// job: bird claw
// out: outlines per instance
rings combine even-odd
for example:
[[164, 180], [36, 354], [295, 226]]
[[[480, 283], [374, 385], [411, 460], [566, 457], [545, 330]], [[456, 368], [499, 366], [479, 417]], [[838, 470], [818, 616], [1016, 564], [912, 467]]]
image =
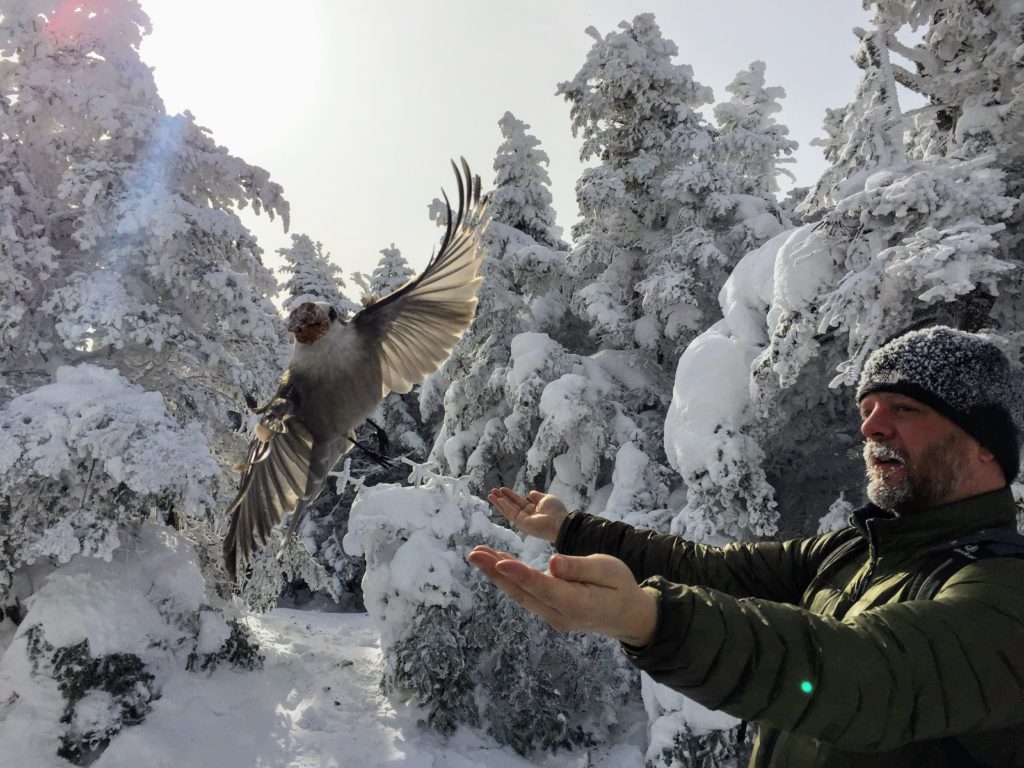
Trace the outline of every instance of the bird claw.
[[285, 433], [287, 430], [285, 423], [285, 419], [274, 415], [264, 418], [264, 426], [271, 431], [281, 434]]
[[275, 436], [288, 432], [287, 421], [294, 414], [295, 406], [291, 400], [284, 398], [276, 398], [263, 409], [263, 416], [257, 426], [257, 435], [261, 441], [266, 442]]

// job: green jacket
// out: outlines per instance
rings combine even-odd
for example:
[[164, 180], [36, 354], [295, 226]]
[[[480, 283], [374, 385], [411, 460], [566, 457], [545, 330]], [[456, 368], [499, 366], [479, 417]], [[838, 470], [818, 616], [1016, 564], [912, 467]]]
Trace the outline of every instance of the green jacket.
[[[980, 560], [957, 571], [930, 600], [904, 600], [912, 578], [933, 564], [935, 547], [978, 530], [1014, 527], [1016, 510], [1008, 488], [911, 516], [894, 518], [870, 506], [852, 527], [804, 539], [784, 542], [734, 543], [719, 549], [574, 512], [558, 532], [557, 551], [572, 555], [606, 553], [625, 560], [642, 586], [658, 594], [659, 619], [654, 640], [644, 648], [623, 647], [631, 661], [658, 681], [707, 706], [761, 725], [750, 766], [759, 768], [878, 767], [968, 768], [973, 765], [1024, 767], [1024, 560], [1002, 556]], [[820, 575], [817, 568], [835, 548], [857, 535], [868, 538], [868, 554], [838, 563]]]

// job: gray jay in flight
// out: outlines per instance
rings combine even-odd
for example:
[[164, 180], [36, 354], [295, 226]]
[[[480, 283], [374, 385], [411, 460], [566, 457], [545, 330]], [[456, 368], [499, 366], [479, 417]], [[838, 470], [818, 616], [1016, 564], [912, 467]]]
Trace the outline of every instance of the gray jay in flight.
[[232, 578], [265, 542], [274, 526], [289, 512], [292, 516], [286, 538], [297, 529], [306, 505], [317, 497], [336, 462], [354, 446], [355, 431], [373, 412], [388, 392], [406, 393], [443, 363], [474, 317], [477, 289], [483, 278], [477, 275], [484, 254], [479, 241], [485, 222], [486, 201], [480, 201], [480, 177], [473, 177], [464, 158], [461, 172], [453, 162], [460, 200], [456, 215], [448, 205], [448, 223], [440, 247], [421, 274], [391, 294], [372, 301], [347, 322], [326, 302], [306, 302], [293, 309], [286, 324], [295, 339], [292, 358], [271, 401], [253, 411], [261, 416], [242, 466], [239, 492], [227, 510], [230, 521], [223, 548], [227, 569]]

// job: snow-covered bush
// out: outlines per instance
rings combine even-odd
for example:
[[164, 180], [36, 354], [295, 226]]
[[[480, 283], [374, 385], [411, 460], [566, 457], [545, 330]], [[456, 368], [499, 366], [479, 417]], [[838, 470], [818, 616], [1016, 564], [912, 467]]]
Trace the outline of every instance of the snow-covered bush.
[[196, 563], [196, 553], [184, 536], [162, 525], [147, 523], [131, 530], [107, 561], [79, 553], [57, 570], [36, 569], [32, 574], [36, 581], [28, 609], [8, 647], [0, 649], [0, 739], [9, 757], [52, 755], [51, 766], [62, 758], [78, 765], [92, 764], [122, 729], [143, 723], [159, 696], [163, 682], [183, 669], [211, 675], [222, 663], [253, 670], [263, 663], [258, 647], [238, 616], [225, 617], [207, 603], [205, 582]]
[[0, 531], [0, 548], [6, 556], [0, 562], [0, 597], [6, 596], [14, 572], [22, 566], [48, 557], [63, 564], [79, 554], [108, 560], [140, 521], [154, 519], [163, 522], [212, 514], [213, 501], [209, 488], [219, 469], [197, 424], [182, 428], [168, 412], [162, 395], [129, 383], [115, 370], [84, 364], [57, 369], [54, 382], [13, 399], [0, 409], [0, 496], [10, 504]]
[[726, 768], [744, 768], [752, 739], [752, 729], [746, 727], [737, 719], [724, 713], [710, 710], [678, 693], [654, 682], [645, 674], [642, 685], [643, 699], [650, 723], [650, 734], [645, 763], [646, 768]]
[[551, 550], [537, 539], [524, 542], [509, 530], [490, 523], [485, 502], [470, 495], [466, 482], [437, 475], [422, 465], [413, 470], [414, 488], [382, 485], [364, 489], [353, 508], [345, 545], [350, 554], [366, 556], [367, 570], [363, 586], [367, 608], [379, 628], [385, 661], [382, 686], [395, 703], [415, 706], [425, 724], [447, 735], [463, 724], [479, 727], [523, 754], [600, 741], [615, 718], [633, 678], [615, 644], [594, 636], [556, 633], [531, 614], [518, 608], [464, 560], [475, 545], [484, 544], [536, 561], [545, 559]]

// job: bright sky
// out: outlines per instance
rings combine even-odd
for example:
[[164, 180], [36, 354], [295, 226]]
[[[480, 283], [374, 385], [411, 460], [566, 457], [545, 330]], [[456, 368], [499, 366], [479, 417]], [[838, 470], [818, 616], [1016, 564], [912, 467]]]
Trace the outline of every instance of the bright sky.
[[[549, 156], [555, 210], [567, 236], [577, 217], [574, 187], [580, 173], [579, 142], [571, 136], [568, 103], [554, 95], [557, 83], [574, 77], [593, 41], [583, 32], [591, 24], [604, 35], [640, 12], [654, 12], [662, 33], [679, 46], [678, 62], [692, 65], [696, 80], [713, 88], [717, 101], [727, 100], [726, 85], [755, 59], [766, 61], [768, 85], [782, 85], [788, 93], [778, 118], [800, 144], [793, 170], [800, 185], [812, 184], [824, 168], [820, 149], [809, 142], [819, 135], [826, 107], [838, 107], [850, 101], [860, 74], [850, 57], [857, 47], [852, 27], [869, 25], [859, 0], [646, 0], [515, 0], [439, 0], [429, 3], [412, 0], [140, 0], [153, 23], [153, 34], [143, 43], [142, 56], [151, 66], [169, 113], [189, 110], [219, 143], [248, 162], [268, 169], [292, 205], [292, 230], [320, 241], [345, 272], [373, 270], [381, 249], [394, 242], [415, 269], [422, 268], [441, 234], [427, 217], [427, 207], [442, 187], [454, 191], [449, 159], [464, 155], [488, 188], [493, 180], [493, 157], [502, 139], [496, 123], [507, 109], [526, 122]], [[252, 217], [250, 224], [273, 267], [281, 262], [273, 251], [291, 242], [278, 223]]]

